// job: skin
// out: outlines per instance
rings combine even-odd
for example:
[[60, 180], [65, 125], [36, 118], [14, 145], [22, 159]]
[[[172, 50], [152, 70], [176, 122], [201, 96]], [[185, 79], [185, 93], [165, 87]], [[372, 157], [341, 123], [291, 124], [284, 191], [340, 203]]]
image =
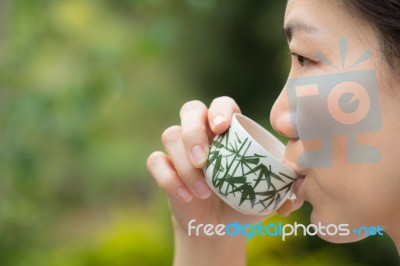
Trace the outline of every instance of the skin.
[[[400, 84], [396, 72], [388, 67], [379, 48], [379, 41], [374, 31], [368, 23], [343, 12], [334, 1], [307, 1], [293, 0], [288, 3], [285, 16], [284, 28], [292, 27], [293, 31], [288, 39], [289, 49], [294, 54], [289, 78], [297, 78], [324, 75], [339, 72], [333, 68], [315, 60], [315, 53], [320, 52], [333, 60], [336, 65], [340, 65], [340, 56], [337, 44], [339, 39], [348, 39], [348, 44], [346, 61], [353, 62], [363, 53], [369, 49], [373, 52], [373, 56], [352, 70], [365, 69], [374, 69], [377, 76], [381, 116], [383, 126], [382, 130], [372, 133], [365, 133], [359, 138], [360, 142], [372, 145], [380, 150], [382, 158], [379, 163], [352, 164], [343, 159], [347, 154], [345, 137], [334, 139], [333, 168], [315, 168], [303, 169], [299, 167], [298, 162], [299, 155], [304, 151], [307, 143], [297, 138], [293, 133], [289, 119], [287, 91], [284, 89], [272, 108], [271, 121], [276, 130], [290, 138], [286, 149], [285, 162], [299, 173], [306, 176], [296, 194], [301, 199], [308, 201], [313, 207], [311, 218], [311, 223], [335, 224], [348, 223], [352, 227], [381, 225], [396, 241], [399, 229], [400, 215], [398, 211], [400, 207], [400, 168], [398, 167], [400, 155], [396, 144], [400, 127], [397, 114], [400, 110], [399, 100]], [[331, 242], [350, 242], [361, 240], [352, 234], [348, 238], [341, 236], [320, 236]], [[300, 23], [308, 25], [306, 29], [293, 26]]]
[[[289, 78], [297, 78], [330, 74], [338, 71], [318, 61], [314, 56], [319, 52], [332, 59], [336, 65], [340, 65], [340, 53], [337, 44], [339, 39], [347, 39], [349, 44], [347, 50], [347, 60], [352, 63], [364, 52], [370, 48], [374, 55], [352, 70], [374, 69], [377, 75], [381, 118], [383, 127], [379, 132], [361, 134], [359, 141], [374, 146], [380, 150], [382, 157], [378, 164], [350, 164], [346, 162], [346, 138], [334, 138], [333, 163], [332, 168], [301, 168], [298, 163], [298, 158], [312, 143], [301, 141], [291, 128], [286, 87], [282, 91], [271, 111], [271, 123], [276, 131], [290, 138], [287, 145], [284, 162], [304, 177], [303, 182], [298, 182], [296, 191], [297, 201], [288, 201], [278, 212], [284, 216], [301, 207], [305, 199], [313, 206], [311, 217], [311, 223], [336, 224], [347, 223], [351, 227], [381, 225], [392, 238], [400, 250], [399, 210], [400, 204], [400, 155], [398, 151], [400, 123], [397, 115], [400, 111], [400, 84], [395, 71], [389, 67], [380, 51], [378, 38], [371, 26], [366, 22], [340, 8], [335, 1], [325, 0], [288, 0], [284, 24], [287, 33], [289, 49], [292, 54], [292, 62]], [[148, 169], [161, 189], [167, 193], [172, 214], [172, 220], [175, 236], [175, 250], [174, 265], [245, 265], [245, 239], [238, 237], [188, 237], [187, 232], [187, 224], [192, 219], [196, 219], [196, 223], [226, 224], [237, 221], [242, 224], [247, 223], [255, 223], [268, 217], [246, 216], [238, 213], [222, 202], [205, 184], [201, 169], [204, 165], [207, 157], [209, 143], [212, 137], [225, 131], [229, 126], [232, 114], [241, 111], [234, 100], [228, 97], [221, 97], [214, 100], [208, 108], [202, 102], [192, 101], [184, 104], [180, 112], [181, 124], [166, 129], [162, 135], [165, 152], [158, 151], [151, 154], [147, 162]], [[319, 236], [331, 242], [350, 242], [363, 239], [352, 235], [348, 237], [338, 236]]]

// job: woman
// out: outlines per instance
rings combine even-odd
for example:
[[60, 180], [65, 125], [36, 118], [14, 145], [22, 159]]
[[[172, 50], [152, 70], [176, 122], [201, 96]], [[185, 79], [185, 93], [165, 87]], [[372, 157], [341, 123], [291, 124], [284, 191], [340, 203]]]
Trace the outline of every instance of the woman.
[[[287, 88], [285, 87], [273, 106], [270, 119], [275, 130], [289, 138], [284, 161], [300, 175], [294, 187], [297, 197], [295, 201], [285, 203], [277, 213], [287, 215], [301, 207], [306, 199], [312, 206], [311, 222], [327, 224], [349, 223], [351, 227], [380, 225], [393, 240], [400, 252], [400, 167], [399, 139], [400, 125], [399, 114], [400, 108], [400, 0], [288, 0], [284, 21], [284, 26], [292, 61], [289, 79], [299, 79], [312, 76], [322, 77], [336, 73], [370, 69], [376, 75], [379, 110], [379, 130], [361, 135], [357, 141], [374, 147], [380, 152], [379, 162], [350, 163], [345, 159], [348, 153], [346, 138], [333, 138], [332, 162], [330, 167], [312, 167], [301, 167], [300, 157], [309, 146], [308, 142], [299, 138], [297, 126], [292, 122]], [[226, 224], [233, 222], [254, 223], [266, 218], [241, 215], [223, 203], [206, 185], [201, 169], [204, 165], [207, 157], [209, 141], [214, 135], [224, 132], [229, 126], [232, 114], [241, 111], [233, 99], [222, 97], [214, 100], [208, 108], [198, 100], [185, 103], [180, 111], [181, 125], [167, 128], [161, 138], [167, 153], [155, 152], [148, 157], [148, 169], [160, 187], [168, 193], [175, 235], [175, 265], [245, 265], [245, 240], [241, 237], [189, 237], [187, 233], [188, 222], [195, 218], [197, 223]], [[353, 234], [348, 237], [321, 235], [325, 240], [336, 243], [357, 241], [365, 237]], [[346, 58], [342, 58], [344, 48], [339, 49], [338, 42], [346, 40], [345, 52]], [[356, 62], [362, 54], [367, 55], [350, 69], [349, 62]], [[339, 110], [332, 110], [332, 114], [340, 117]], [[303, 120], [313, 119], [303, 115]], [[337, 69], [343, 62], [343, 70]], [[299, 109], [297, 116], [302, 115]]]

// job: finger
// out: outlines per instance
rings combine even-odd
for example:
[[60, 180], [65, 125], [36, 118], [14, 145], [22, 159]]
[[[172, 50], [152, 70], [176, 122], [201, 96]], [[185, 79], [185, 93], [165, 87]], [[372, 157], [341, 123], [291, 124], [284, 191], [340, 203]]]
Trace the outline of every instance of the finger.
[[204, 175], [201, 169], [198, 169], [193, 166], [187, 155], [181, 136], [181, 127], [177, 126], [173, 126], [164, 131], [162, 135], [162, 141], [172, 163], [178, 175], [185, 184], [191, 191], [193, 195], [200, 199], [204, 199], [208, 198], [211, 194], [211, 190], [204, 180]]
[[304, 202], [304, 199], [299, 199], [297, 198], [294, 203], [294, 206], [293, 211], [295, 211], [299, 209], [303, 206]]
[[231, 121], [232, 115], [235, 113], [241, 113], [240, 109], [236, 102], [232, 98], [225, 96], [214, 99], [212, 102], [209, 109], [208, 116], [209, 123], [213, 132], [216, 134], [220, 134], [224, 132], [229, 128]]
[[294, 207], [294, 200], [287, 200], [277, 211], [277, 212], [280, 216], [284, 216], [285, 217], [289, 215], [292, 211]]
[[168, 157], [165, 153], [159, 152], [154, 152], [148, 157], [147, 162], [147, 168], [160, 188], [164, 190], [170, 197], [174, 198], [183, 202], [190, 202], [193, 198], [191, 193], [180, 179], [177, 174], [172, 165]]
[[197, 168], [200, 168], [204, 166], [207, 160], [209, 149], [209, 130], [207, 130], [208, 125], [207, 121], [207, 117], [208, 109], [202, 102], [198, 101], [191, 101], [184, 104], [181, 109], [180, 113], [181, 121], [181, 133], [183, 142], [187, 153], [193, 166]]
[[295, 199], [290, 199], [285, 202], [277, 211], [278, 214], [285, 217], [292, 213], [293, 212], [301, 208], [305, 201], [297, 198]]

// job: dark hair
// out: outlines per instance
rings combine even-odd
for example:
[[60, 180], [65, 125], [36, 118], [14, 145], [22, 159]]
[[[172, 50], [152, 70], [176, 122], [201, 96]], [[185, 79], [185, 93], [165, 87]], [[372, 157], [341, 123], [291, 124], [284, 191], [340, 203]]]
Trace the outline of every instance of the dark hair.
[[381, 49], [389, 65], [394, 66], [400, 60], [400, 0], [340, 0], [340, 3], [349, 11], [359, 15], [371, 24], [376, 29], [380, 42]]

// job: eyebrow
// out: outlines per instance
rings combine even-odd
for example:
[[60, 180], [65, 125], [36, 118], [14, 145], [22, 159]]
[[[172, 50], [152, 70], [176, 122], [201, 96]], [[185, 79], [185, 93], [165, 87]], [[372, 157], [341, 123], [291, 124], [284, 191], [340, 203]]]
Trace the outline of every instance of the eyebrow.
[[294, 23], [290, 23], [286, 26], [284, 27], [283, 32], [284, 35], [287, 41], [289, 42], [292, 40], [294, 32], [299, 31], [303, 31], [307, 33], [312, 33], [317, 32], [317, 28], [314, 27], [314, 26], [300, 22], [296, 22]]

